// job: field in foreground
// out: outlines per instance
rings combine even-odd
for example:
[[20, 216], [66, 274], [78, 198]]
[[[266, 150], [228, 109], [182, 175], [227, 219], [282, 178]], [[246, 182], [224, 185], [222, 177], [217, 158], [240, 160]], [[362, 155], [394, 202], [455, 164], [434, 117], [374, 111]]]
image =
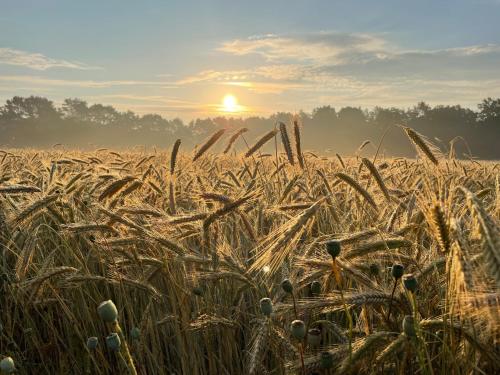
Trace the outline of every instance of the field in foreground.
[[[196, 154], [179, 152], [150, 154], [101, 150], [94, 152], [6, 150], [0, 153], [0, 245], [1, 254], [0, 317], [0, 359], [11, 356], [19, 374], [137, 373], [146, 374], [281, 374], [393, 373], [454, 374], [493, 373], [499, 370], [500, 216], [499, 164], [439, 158], [416, 137], [416, 147], [423, 157], [418, 160], [372, 158], [325, 159], [296, 149], [270, 155], [255, 152], [248, 157], [208, 152], [201, 146]], [[97, 305], [111, 299], [118, 309], [118, 323], [105, 323], [102, 318], [114, 319], [112, 308], [98, 314]], [[116, 341], [105, 338], [121, 328], [121, 347], [111, 350]]]

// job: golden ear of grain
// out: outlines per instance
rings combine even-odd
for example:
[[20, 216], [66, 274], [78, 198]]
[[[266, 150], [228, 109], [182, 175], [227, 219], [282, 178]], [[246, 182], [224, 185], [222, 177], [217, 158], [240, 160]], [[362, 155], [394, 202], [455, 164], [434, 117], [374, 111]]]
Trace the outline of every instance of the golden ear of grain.
[[19, 213], [12, 222], [12, 226], [16, 226], [20, 224], [35, 213], [50, 205], [52, 203], [56, 201], [60, 194], [52, 194], [54, 195], [49, 195], [42, 198], [36, 201], [32, 204]]
[[178, 152], [181, 144], [181, 140], [179, 139], [177, 139], [174, 145], [171, 153], [170, 166], [170, 173], [172, 176], [175, 172], [175, 169]]
[[267, 133], [263, 136], [245, 153], [245, 157], [249, 157], [257, 151], [266, 143], [270, 140], [277, 134], [278, 130], [275, 129]]
[[196, 153], [193, 158], [193, 162], [200, 158], [203, 154], [219, 140], [224, 133], [226, 129], [221, 129], [215, 133], [200, 147]]
[[345, 164], [340, 154], [336, 153], [336, 156], [340, 162], [344, 170], [346, 168], [345, 165]]
[[245, 203], [250, 199], [253, 197], [250, 195], [248, 195], [235, 201], [227, 204], [210, 215], [206, 218], [203, 225], [205, 229], [211, 225], [211, 224], [219, 218], [233, 211]]
[[300, 128], [299, 124], [297, 120], [294, 120], [294, 131], [295, 143], [297, 155], [298, 163], [299, 161], [299, 166], [303, 169], [305, 168], [304, 159], [302, 154], [301, 141], [301, 135]]
[[299, 175], [296, 175], [289, 181], [285, 187], [281, 196], [278, 202], [280, 203], [283, 202], [290, 193], [300, 177]]
[[438, 151], [437, 147], [429, 141], [422, 135], [418, 133], [410, 127], [403, 127], [406, 134], [410, 140], [414, 145], [417, 151], [418, 152], [422, 152], [434, 165], [438, 165], [438, 160], [435, 155]]
[[286, 126], [283, 122], [280, 122], [279, 124], [281, 136], [281, 138], [287, 157], [291, 165], [294, 165], [294, 158], [293, 153]]
[[230, 203], [233, 201], [232, 200], [229, 196], [217, 193], [211, 192], [205, 192], [200, 194], [201, 197], [206, 200], [211, 200], [226, 204]]
[[375, 208], [377, 208], [377, 206], [374, 200], [370, 194], [362, 187], [360, 186], [358, 182], [348, 175], [343, 173], [336, 173], [335, 176], [345, 182], [353, 188], [371, 205]]
[[176, 209], [175, 190], [174, 183], [175, 182], [171, 181], [169, 183], [169, 210], [171, 215], [175, 215], [176, 213]]
[[435, 204], [431, 211], [432, 220], [431, 225], [433, 229], [438, 240], [441, 251], [448, 253], [450, 249], [450, 245], [451, 241], [450, 238], [449, 229], [442, 209], [439, 204]]
[[369, 140], [365, 140], [358, 148], [356, 152], [356, 154], [359, 154], [363, 149], [365, 147], [372, 142]]
[[317, 211], [323, 203], [326, 198], [322, 198], [300, 214], [281, 227], [276, 231], [269, 234], [267, 239], [261, 243], [255, 261], [250, 268], [251, 272], [262, 270], [266, 266], [270, 268], [269, 276], [274, 275], [283, 264], [284, 260], [288, 257], [295, 247], [296, 242], [299, 234], [309, 220]]
[[388, 191], [387, 187], [386, 187], [382, 177], [375, 166], [371, 161], [366, 158], [362, 158], [362, 162], [370, 172], [374, 178], [377, 184], [381, 190], [385, 197], [388, 202], [390, 202], [389, 192]]
[[101, 194], [98, 199], [98, 201], [102, 201], [106, 198], [111, 197], [124, 187], [125, 185], [131, 181], [135, 180], [135, 177], [131, 176], [127, 176], [123, 178], [115, 181], [108, 185]]
[[24, 193], [28, 193], [41, 192], [41, 190], [37, 187], [32, 186], [14, 185], [11, 185], [7, 186], [0, 186], [0, 193], [3, 194], [11, 194]]
[[223, 153], [226, 154], [228, 153], [235, 142], [238, 138], [239, 136], [248, 131], [248, 129], [246, 128], [242, 128], [237, 131], [237, 132], [233, 134], [229, 140], [227, 145]]

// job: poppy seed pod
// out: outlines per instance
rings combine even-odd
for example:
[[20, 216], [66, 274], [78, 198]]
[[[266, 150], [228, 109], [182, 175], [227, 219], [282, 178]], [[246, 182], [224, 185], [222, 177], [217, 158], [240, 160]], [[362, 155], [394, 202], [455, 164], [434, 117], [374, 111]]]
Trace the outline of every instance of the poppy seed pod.
[[192, 290], [193, 294], [194, 294], [201, 297], [204, 293], [202, 288], [198, 286], [195, 287], [194, 286]]
[[341, 249], [341, 245], [340, 241], [336, 240], [331, 240], [326, 243], [326, 249], [330, 256], [335, 259], [340, 253]]
[[307, 341], [307, 343], [311, 346], [315, 347], [319, 346], [321, 339], [321, 330], [317, 328], [312, 328], [308, 330]]
[[403, 320], [403, 324], [402, 325], [404, 334], [409, 337], [414, 337], [416, 336], [415, 323], [414, 317], [409, 315], [406, 315]]
[[319, 295], [321, 292], [321, 283], [318, 281], [313, 281], [310, 286], [311, 293], [314, 295]]
[[320, 367], [323, 369], [329, 369], [333, 367], [333, 356], [331, 352], [325, 351], [326, 352], [322, 352], [320, 356]]
[[392, 275], [396, 280], [401, 278], [402, 277], [404, 272], [404, 268], [403, 265], [399, 264], [393, 264], [391, 268], [391, 273]]
[[106, 337], [106, 344], [109, 350], [116, 351], [120, 349], [121, 345], [121, 341], [119, 335], [116, 333], [111, 333], [110, 335]]
[[4, 357], [0, 362], [0, 369], [2, 373], [10, 374], [16, 371], [15, 366], [14, 360], [10, 357]]
[[294, 337], [299, 340], [303, 340], [305, 338], [306, 334], [306, 328], [304, 322], [301, 320], [293, 320], [291, 324], [291, 332]]
[[97, 348], [98, 344], [98, 338], [96, 337], [89, 337], [86, 344], [88, 349], [91, 350], [95, 350]]
[[273, 310], [273, 307], [271, 299], [267, 298], [262, 298], [260, 301], [260, 307], [262, 314], [264, 314], [266, 316], [270, 316]]
[[291, 294], [293, 291], [293, 286], [290, 280], [288, 279], [284, 279], [281, 284], [282, 289], [287, 293]]
[[100, 318], [109, 323], [116, 322], [118, 317], [118, 313], [117, 309], [115, 305], [112, 300], [108, 300], [103, 302], [98, 306], [97, 311]]
[[415, 292], [418, 286], [418, 283], [416, 279], [413, 275], [414, 274], [408, 274], [403, 277], [403, 284], [405, 288], [411, 292]]
[[141, 335], [141, 332], [139, 328], [137, 327], [133, 327], [130, 331], [130, 336], [132, 340], [139, 340]]

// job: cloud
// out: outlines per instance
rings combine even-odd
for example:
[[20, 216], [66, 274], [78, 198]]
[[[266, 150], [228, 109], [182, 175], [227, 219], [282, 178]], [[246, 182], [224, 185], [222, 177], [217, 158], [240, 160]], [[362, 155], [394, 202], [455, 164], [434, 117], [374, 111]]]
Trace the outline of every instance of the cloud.
[[[218, 50], [237, 56], [256, 54], [263, 56], [268, 64], [259, 67], [255, 73], [267, 78], [280, 80], [303, 79], [312, 74], [346, 76], [361, 78], [399, 77], [455, 79], [463, 78], [472, 79], [481, 79], [495, 77], [500, 77], [500, 45], [496, 44], [475, 45], [455, 48], [428, 50], [410, 50], [402, 49], [377, 35], [330, 32], [326, 32], [280, 35], [267, 35], [229, 41], [222, 43]], [[211, 76], [204, 77], [206, 81], [220, 76], [220, 72], [211, 71]]]
[[272, 34], [228, 41], [221, 44], [217, 51], [234, 56], [236, 63], [248, 64], [247, 56], [254, 55], [263, 57], [259, 65], [242, 69], [224, 70], [205, 70], [178, 81], [178, 85], [227, 85], [241, 87], [258, 93], [287, 95], [287, 100], [299, 102], [301, 106], [316, 106], [318, 98], [336, 100], [328, 104], [357, 105], [405, 105], [422, 100], [446, 103], [457, 102], [467, 104], [476, 103], [484, 97], [497, 95], [500, 81], [500, 44], [475, 45], [429, 50], [401, 48], [378, 35], [340, 33], [336, 32], [317, 32], [313, 33], [277, 35]]
[[354, 62], [350, 64], [337, 65], [333, 64], [324, 64], [319, 67], [322, 71], [340, 75], [349, 75], [367, 79], [384, 77], [389, 78], [399, 77], [408, 78], [451, 80], [463, 79], [472, 80], [478, 80], [495, 78], [500, 78], [500, 72], [497, 68], [500, 64], [500, 45], [487, 44], [456, 48], [433, 50], [405, 50], [373, 56], [363, 62]]
[[34, 53], [8, 48], [0, 48], [0, 64], [19, 66], [25, 67], [36, 70], [43, 71], [53, 68], [62, 68], [84, 70], [89, 70], [100, 69], [102, 68], [87, 65], [81, 62], [50, 58], [40, 53]]
[[68, 87], [91, 88], [106, 88], [120, 86], [158, 86], [162, 88], [174, 88], [177, 87], [170, 82], [162, 81], [148, 81], [126, 80], [107, 80], [103, 81], [87, 80], [70, 80], [46, 78], [45, 77], [26, 75], [5, 75], [0, 77], [0, 82], [25, 83], [56, 87]]
[[341, 33], [330, 31], [321, 32], [285, 35], [277, 35], [271, 34], [251, 37], [247, 39], [237, 39], [223, 43], [217, 50], [239, 56], [251, 54], [258, 54], [270, 61], [308, 61], [336, 63], [344, 63], [352, 59], [362, 59], [365, 54], [374, 54], [388, 48], [386, 41], [378, 36], [366, 34]]

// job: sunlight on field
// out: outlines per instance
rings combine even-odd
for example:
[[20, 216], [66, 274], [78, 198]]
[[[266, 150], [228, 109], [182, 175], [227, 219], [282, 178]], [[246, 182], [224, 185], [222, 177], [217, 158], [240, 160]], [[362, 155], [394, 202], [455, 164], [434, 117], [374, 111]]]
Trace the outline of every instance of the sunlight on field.
[[[180, 139], [167, 151], [117, 151], [104, 148], [87, 152], [67, 150], [59, 146], [48, 150], [0, 150], [0, 245], [3, 250], [0, 322], [8, 322], [1, 338], [2, 348], [9, 348], [1, 366], [9, 370], [15, 365], [25, 373], [72, 373], [62, 356], [45, 362], [41, 344], [50, 340], [46, 350], [63, 351], [91, 374], [133, 373], [215, 373], [262, 374], [272, 369], [277, 374], [311, 374], [313, 369], [330, 369], [340, 374], [369, 372], [375, 369], [421, 368], [423, 374], [458, 360], [464, 367], [473, 355], [485, 373], [494, 373], [499, 359], [495, 343], [500, 331], [498, 287], [499, 190], [498, 163], [456, 159], [439, 152], [435, 146], [411, 128], [402, 129], [419, 155], [419, 159], [390, 158], [380, 155], [328, 158], [302, 149], [299, 125], [293, 124], [293, 133], [283, 123], [248, 144], [242, 139], [245, 127], [229, 134], [220, 129], [193, 151], [183, 147]], [[21, 341], [29, 362], [8, 342]], [[238, 104], [232, 98], [224, 104], [231, 110]]]

